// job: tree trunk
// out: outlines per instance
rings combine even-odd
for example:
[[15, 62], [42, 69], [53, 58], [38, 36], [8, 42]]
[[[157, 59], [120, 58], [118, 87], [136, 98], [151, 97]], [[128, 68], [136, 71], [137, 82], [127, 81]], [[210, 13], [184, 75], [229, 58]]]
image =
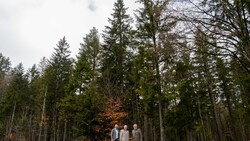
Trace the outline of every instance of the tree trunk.
[[67, 129], [67, 122], [65, 120], [64, 124], [64, 128], [63, 141], [66, 141]]
[[223, 141], [223, 135], [221, 129], [220, 122], [219, 118], [220, 118], [218, 115], [216, 104], [214, 92], [213, 94], [212, 89], [213, 91], [211, 83], [212, 84], [211, 80], [212, 78], [212, 77], [207, 67], [208, 65], [209, 67], [209, 65], [205, 63], [204, 66], [205, 77], [208, 93], [210, 100], [212, 109], [212, 113], [215, 120], [215, 124], [218, 138], [219, 141]]
[[43, 104], [42, 111], [41, 120], [39, 132], [39, 136], [38, 141], [41, 141], [41, 135], [44, 122], [46, 122], [45, 114], [46, 100], [47, 91], [47, 87], [46, 85], [44, 96]]
[[7, 137], [8, 141], [10, 141], [10, 137], [12, 133], [12, 128], [15, 114], [16, 108], [16, 102], [15, 100], [13, 110], [11, 118], [10, 126], [9, 131], [7, 135]]
[[154, 141], [153, 137], [154, 135], [154, 131], [152, 123], [152, 118], [150, 118], [149, 127], [149, 132], [150, 130], [149, 135], [148, 137], [150, 141]]
[[45, 123], [44, 128], [44, 141], [47, 141], [47, 123]]
[[152, 39], [154, 47], [154, 53], [155, 53], [153, 57], [154, 59], [154, 63], [156, 74], [157, 91], [158, 96], [160, 97], [158, 101], [159, 102], [158, 109], [159, 107], [158, 111], [159, 113], [160, 127], [160, 141], [165, 141], [165, 133], [163, 123], [163, 117], [162, 110], [163, 112], [161, 98], [162, 95], [161, 86], [162, 88], [161, 83], [161, 79], [159, 65], [159, 58], [157, 48], [156, 38], [154, 34]]
[[30, 141], [33, 141], [33, 134], [32, 121], [32, 112], [29, 116], [29, 120], [28, 131], [28, 137]]
[[53, 115], [52, 119], [53, 117], [52, 125], [53, 139], [53, 141], [56, 141], [56, 127], [57, 129], [56, 124], [57, 126], [56, 120], [55, 107], [54, 105], [53, 108]]
[[212, 93], [210, 87], [209, 90], [209, 95], [211, 103], [213, 116], [214, 116], [216, 128], [219, 141], [223, 141], [223, 137], [220, 124], [219, 119], [218, 113], [216, 107], [215, 99], [213, 94]]
[[187, 141], [193, 141], [193, 134], [191, 129], [186, 128], [186, 131]]
[[60, 124], [61, 124], [59, 120], [57, 120], [57, 124], [55, 125], [57, 125], [56, 132], [56, 141], [59, 141], [60, 139]]
[[164, 130], [163, 122], [162, 113], [162, 104], [160, 100], [159, 101], [159, 113], [160, 127], [160, 136], [161, 134], [160, 138], [161, 136], [161, 141], [165, 141], [165, 138], [164, 133], [165, 135]]
[[227, 108], [229, 113], [230, 119], [230, 123], [232, 123], [228, 126], [230, 126], [230, 131], [232, 131], [232, 140], [238, 140], [242, 140], [238, 138], [240, 137], [237, 137], [236, 132], [235, 126], [235, 122], [232, 111], [231, 104], [231, 100], [229, 99], [231, 99], [228, 93], [226, 92], [225, 96], [226, 98]]
[[[144, 134], [143, 132], [144, 137], [144, 141], [148, 141], [148, 119], [147, 114], [148, 113], [144, 114]], [[148, 109], [146, 107], [145, 105], [145, 109]]]
[[154, 125], [153, 130], [153, 136], [154, 140], [152, 141], [157, 141], [156, 130]]
[[200, 141], [202, 141], [206, 140], [205, 132], [205, 128], [202, 115], [201, 112], [200, 102], [199, 97], [197, 101], [198, 101], [198, 108], [199, 116], [202, 128], [202, 133], [200, 135]]

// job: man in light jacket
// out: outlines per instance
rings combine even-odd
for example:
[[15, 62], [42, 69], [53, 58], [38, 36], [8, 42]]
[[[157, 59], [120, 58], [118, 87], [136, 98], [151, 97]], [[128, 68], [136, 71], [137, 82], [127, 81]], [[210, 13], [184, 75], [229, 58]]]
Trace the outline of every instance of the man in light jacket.
[[116, 123], [115, 126], [111, 131], [111, 141], [119, 141], [119, 131], [118, 126]]

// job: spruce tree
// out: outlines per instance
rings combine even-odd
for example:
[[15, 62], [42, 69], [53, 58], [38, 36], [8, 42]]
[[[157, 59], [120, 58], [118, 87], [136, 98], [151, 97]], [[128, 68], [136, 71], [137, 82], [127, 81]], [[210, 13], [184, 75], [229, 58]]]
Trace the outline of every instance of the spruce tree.
[[48, 118], [49, 116], [48, 122], [50, 123], [46, 123], [49, 125], [48, 130], [48, 138], [52, 138], [60, 140], [64, 139], [62, 135], [63, 129], [60, 127], [65, 124], [65, 121], [61, 121], [59, 117], [59, 110], [57, 106], [57, 105], [60, 101], [60, 100], [66, 96], [66, 88], [69, 82], [70, 72], [72, 68], [72, 60], [70, 57], [69, 45], [66, 40], [64, 36], [58, 43], [56, 47], [55, 46], [55, 51], [52, 55], [49, 61], [49, 64], [45, 71], [44, 77], [45, 81], [45, 86], [43, 87], [47, 87], [47, 94], [48, 92], [46, 99], [47, 99], [46, 103], [46, 114]]
[[103, 47], [102, 62], [102, 77], [103, 85], [106, 90], [105, 89], [105, 94], [112, 96], [118, 96], [124, 93], [125, 93], [125, 84], [127, 80], [127, 70], [130, 58], [129, 51], [130, 48], [131, 50], [132, 30], [131, 23], [131, 19], [129, 15], [126, 13], [127, 9], [124, 4], [123, 0], [117, 0], [114, 5], [113, 13], [111, 14], [112, 18], [109, 18], [108, 21], [110, 25], [105, 27], [104, 33], [103, 36], [104, 42], [102, 46]]
[[[161, 77], [162, 74], [161, 69], [161, 65], [167, 68], [171, 65], [166, 62], [170, 62], [172, 56], [174, 52], [173, 43], [176, 39], [176, 35], [171, 33], [171, 30], [176, 26], [176, 21], [170, 18], [167, 12], [167, 7], [169, 0], [164, 1], [156, 0], [139, 0], [138, 2], [143, 6], [138, 9], [136, 15], [138, 32], [137, 34], [138, 40], [140, 43], [150, 55], [150, 60], [146, 61], [151, 64], [151, 70], [154, 76], [152, 84], [154, 88], [154, 93], [157, 100], [158, 110], [159, 121], [160, 133], [160, 140], [163, 141], [166, 139], [163, 119], [164, 115], [164, 107], [163, 103], [164, 99], [164, 95], [162, 89], [163, 85]], [[145, 125], [146, 130], [148, 125]], [[147, 136], [145, 133], [145, 139]]]
[[[8, 116], [6, 116], [9, 124], [6, 125], [6, 129], [7, 129], [5, 134], [7, 138], [8, 140], [9, 138], [9, 137], [13, 131], [16, 131], [16, 134], [19, 135], [24, 134], [25, 130], [24, 126], [27, 122], [26, 116], [28, 113], [29, 102], [31, 102], [31, 98], [29, 94], [28, 82], [28, 78], [24, 71], [23, 65], [20, 63], [11, 71], [12, 79], [7, 89], [7, 94], [5, 106], [5, 110], [8, 110]], [[6, 106], [8, 106], [10, 107], [6, 107]]]
[[66, 120], [71, 122], [70, 128], [75, 132], [74, 138], [78, 137], [83, 135], [92, 140], [98, 139], [98, 134], [96, 128], [98, 124], [97, 119], [102, 106], [102, 97], [99, 93], [97, 83], [97, 79], [100, 75], [100, 44], [98, 31], [96, 28], [92, 28], [89, 33], [83, 39], [83, 43], [79, 44], [81, 45], [78, 55], [77, 55], [75, 64], [70, 77], [70, 81], [67, 87], [67, 91], [69, 94], [61, 100], [57, 107], [59, 107], [61, 116]]

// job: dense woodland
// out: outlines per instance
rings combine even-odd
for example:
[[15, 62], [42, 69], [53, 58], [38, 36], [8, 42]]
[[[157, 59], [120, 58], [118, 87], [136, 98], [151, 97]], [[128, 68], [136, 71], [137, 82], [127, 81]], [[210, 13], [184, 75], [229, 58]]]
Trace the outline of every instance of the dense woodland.
[[135, 18], [128, 14], [126, 6], [122, 0], [118, 0], [114, 3], [113, 12], [108, 20], [109, 24], [105, 26], [105, 30], [100, 33], [93, 27], [88, 34], [84, 36], [79, 48], [79, 52], [75, 59], [71, 57], [70, 45], [64, 36], [58, 41], [50, 58], [42, 58], [39, 63], [26, 70], [21, 63], [15, 67], [11, 66], [11, 59], [0, 53], [0, 141], [7, 141], [77, 141], [84, 140], [93, 141], [109, 139], [109, 134], [115, 123], [121, 125], [128, 124], [130, 132], [134, 123], [138, 124], [143, 133], [144, 141], [248, 141], [250, 137], [250, 8], [250, 2], [246, 0], [204, 0], [194, 1], [184, 0], [193, 8], [173, 9], [173, 1], [159, 0], [138, 0], [141, 6], [134, 11]]

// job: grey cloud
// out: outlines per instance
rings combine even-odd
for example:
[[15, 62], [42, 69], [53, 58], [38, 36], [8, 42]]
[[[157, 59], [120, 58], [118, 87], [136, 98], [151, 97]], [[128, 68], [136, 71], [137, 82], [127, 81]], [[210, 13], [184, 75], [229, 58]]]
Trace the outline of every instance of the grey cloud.
[[91, 11], [96, 11], [97, 7], [94, 0], [89, 0], [88, 5], [88, 9]]

